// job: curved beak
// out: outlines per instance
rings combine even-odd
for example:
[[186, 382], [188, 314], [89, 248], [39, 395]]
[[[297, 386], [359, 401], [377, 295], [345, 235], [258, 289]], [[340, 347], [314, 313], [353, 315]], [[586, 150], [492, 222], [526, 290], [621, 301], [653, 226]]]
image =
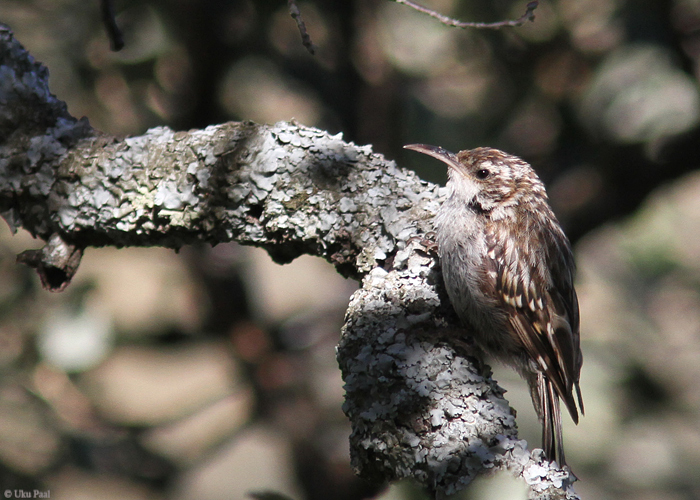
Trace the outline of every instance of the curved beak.
[[413, 150], [433, 157], [445, 163], [450, 167], [457, 169], [460, 169], [460, 164], [455, 154], [441, 147], [423, 144], [411, 144], [403, 146], [406, 149]]

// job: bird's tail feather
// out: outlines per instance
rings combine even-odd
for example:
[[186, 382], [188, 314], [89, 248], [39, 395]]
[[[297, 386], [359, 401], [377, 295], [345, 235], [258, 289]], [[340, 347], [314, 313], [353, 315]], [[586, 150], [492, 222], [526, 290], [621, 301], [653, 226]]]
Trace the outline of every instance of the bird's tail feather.
[[542, 373], [538, 371], [536, 385], [536, 394], [533, 394], [533, 400], [537, 397], [536, 408], [542, 424], [542, 447], [548, 459], [555, 461], [562, 467], [566, 465], [563, 443], [562, 432], [562, 424], [559, 399], [553, 383]]

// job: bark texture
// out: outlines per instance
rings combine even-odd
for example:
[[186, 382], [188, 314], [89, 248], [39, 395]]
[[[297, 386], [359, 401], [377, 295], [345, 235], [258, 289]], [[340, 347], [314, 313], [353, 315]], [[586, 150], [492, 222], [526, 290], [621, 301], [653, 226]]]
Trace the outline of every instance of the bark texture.
[[578, 498], [571, 487], [573, 475], [544, 460], [539, 449], [530, 454], [524, 441], [518, 440], [514, 415], [498, 386], [478, 360], [445, 295], [434, 250], [425, 237], [445, 191], [373, 152], [370, 147], [344, 142], [341, 136], [293, 123], [269, 125], [233, 122], [180, 133], [160, 126], [139, 137], [117, 138], [93, 130], [86, 119], [76, 120], [48, 90], [48, 72], [21, 47], [7, 27], [0, 26], [0, 212], [11, 227], [22, 227], [48, 242], [42, 250], [23, 253], [18, 259], [38, 269], [45, 287], [58, 291], [66, 286], [78, 268], [83, 250], [91, 246], [163, 246], [176, 248], [196, 242], [218, 243], [232, 241], [265, 248], [276, 262], [286, 263], [303, 254], [317, 255], [331, 262], [341, 274], [363, 281], [350, 301], [337, 354], [347, 391], [344, 409], [352, 423], [351, 450], [353, 464], [359, 474], [378, 481], [412, 477], [442, 497], [464, 488], [480, 471], [509, 469], [530, 486], [531, 498]]

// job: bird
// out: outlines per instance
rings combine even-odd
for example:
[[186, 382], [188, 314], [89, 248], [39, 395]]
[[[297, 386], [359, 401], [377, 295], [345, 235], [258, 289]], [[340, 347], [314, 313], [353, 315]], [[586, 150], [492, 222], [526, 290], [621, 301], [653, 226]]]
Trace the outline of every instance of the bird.
[[422, 144], [410, 144], [403, 147], [436, 158], [448, 165], [448, 196], [437, 211], [434, 221], [437, 252], [448, 297], [461, 321], [472, 333], [476, 344], [489, 355], [514, 368], [527, 381], [535, 410], [542, 425], [542, 448], [547, 458], [562, 467], [567, 466], [563, 447], [560, 399], [576, 424], [584, 411], [580, 387], [580, 375], [583, 359], [580, 344], [580, 324], [578, 300], [574, 286], [575, 264], [570, 243], [549, 204], [545, 187], [531, 166], [522, 159], [493, 148], [482, 147], [453, 153], [441, 147]]

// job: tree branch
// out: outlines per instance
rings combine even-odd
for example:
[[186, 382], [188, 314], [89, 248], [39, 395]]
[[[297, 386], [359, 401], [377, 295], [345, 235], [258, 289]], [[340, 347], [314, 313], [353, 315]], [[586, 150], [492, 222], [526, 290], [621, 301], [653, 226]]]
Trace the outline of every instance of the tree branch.
[[316, 49], [308, 32], [300, 10], [295, 0], [288, 0], [288, 6], [291, 17], [295, 20], [302, 39], [302, 43], [307, 50], [311, 55], [315, 55], [315, 51]]
[[527, 4], [525, 13], [519, 18], [515, 20], [508, 20], [491, 23], [475, 22], [464, 22], [441, 14], [432, 9], [423, 6], [416, 3], [411, 0], [393, 0], [397, 3], [405, 5], [417, 11], [425, 14], [436, 19], [440, 22], [446, 25], [464, 29], [468, 28], [487, 29], [499, 29], [503, 27], [518, 27], [523, 25], [528, 21], [534, 21], [535, 17], [534, 11], [539, 6], [539, 0], [532, 1]]
[[289, 262], [303, 253], [320, 256], [334, 264], [340, 273], [362, 280], [362, 288], [351, 298], [337, 355], [347, 387], [345, 411], [352, 423], [351, 447], [353, 464], [361, 475], [382, 481], [411, 476], [441, 497], [463, 488], [482, 470], [509, 469], [530, 485], [532, 498], [577, 498], [570, 487], [574, 476], [544, 460], [538, 451], [531, 455], [517, 436], [514, 416], [501, 390], [475, 359], [463, 333], [443, 291], [436, 257], [422, 242], [445, 191], [372, 152], [370, 146], [356, 146], [328, 133], [294, 123], [267, 125], [233, 122], [182, 133], [160, 126], [139, 137], [118, 138], [102, 134], [68, 115], [65, 106], [48, 92], [47, 70], [35, 62], [4, 26], [0, 29], [0, 211], [11, 227], [22, 227], [49, 242], [46, 247], [21, 258], [43, 272], [42, 281], [55, 290], [66, 286], [78, 266], [82, 250], [90, 246], [164, 246], [175, 248], [191, 243], [236, 241], [265, 248], [278, 263]]
[[113, 0], [100, 0], [102, 20], [107, 34], [110, 41], [111, 50], [116, 51], [120, 51], [124, 46], [123, 35], [116, 21], [116, 17], [113, 2]]

